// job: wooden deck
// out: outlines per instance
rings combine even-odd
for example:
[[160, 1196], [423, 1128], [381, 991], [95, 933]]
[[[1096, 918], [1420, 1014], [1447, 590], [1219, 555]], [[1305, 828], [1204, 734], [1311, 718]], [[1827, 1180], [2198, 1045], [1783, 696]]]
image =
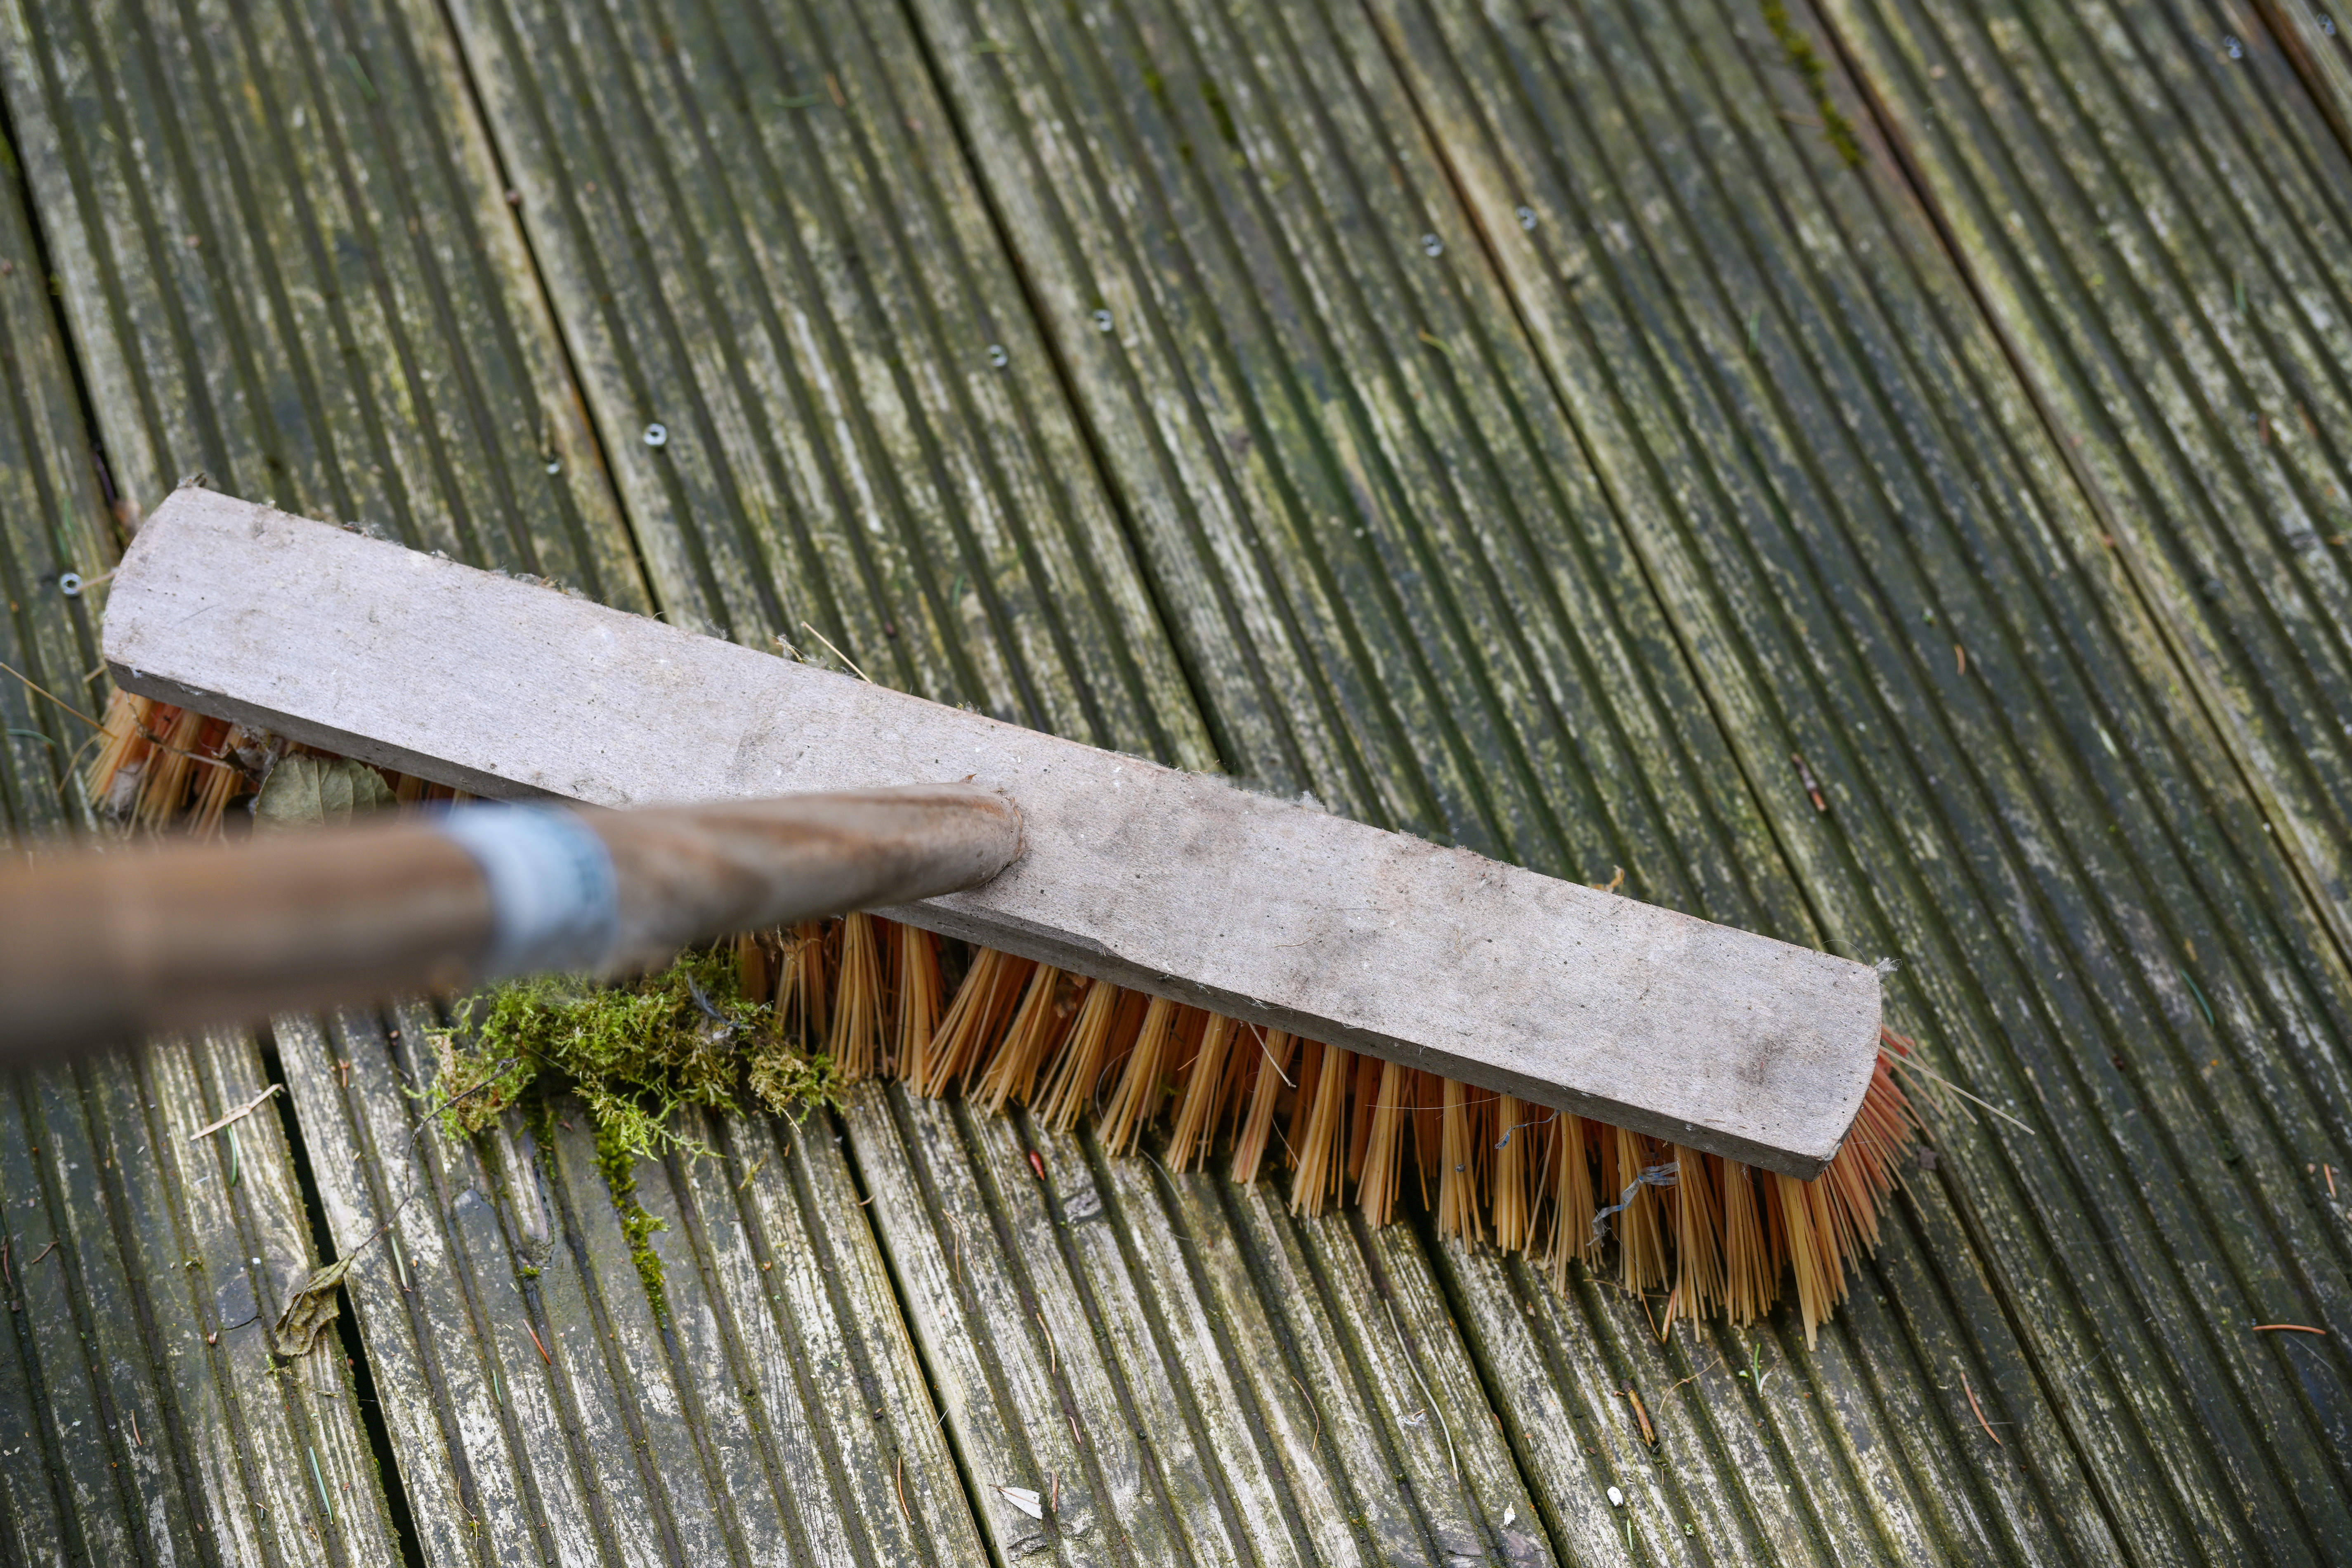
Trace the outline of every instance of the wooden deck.
[[[458, 1147], [415, 1123], [420, 1016], [295, 1018], [15, 1083], [0, 1095], [0, 1561], [70, 1563], [2346, 1562], [2352, 1535], [2352, 39], [2294, 0], [1822, 0], [1809, 8], [1698, 0], [1, 0], [0, 659], [86, 711], [104, 700], [92, 577], [181, 473], [762, 646], [824, 639], [878, 679], [1044, 729], [1315, 796], [1334, 809], [1855, 957], [1896, 959], [1889, 1021], [2000, 1115], [1948, 1109], [1853, 1296], [1812, 1349], [1793, 1317], [1659, 1337], [1641, 1300], [1397, 1226], [1290, 1216], [1278, 1196], [874, 1086], [835, 1117], [707, 1128], [724, 1158], [641, 1169], [665, 1289], [642, 1284], [582, 1122], [562, 1115]], [[0, 830], [20, 844], [90, 826], [66, 767], [88, 731], [0, 675]], [[250, 1316], [347, 1255], [346, 1313], [310, 1357], [273, 1359]], [[225, 1132], [188, 1137], [276, 1082], [287, 1089]]]

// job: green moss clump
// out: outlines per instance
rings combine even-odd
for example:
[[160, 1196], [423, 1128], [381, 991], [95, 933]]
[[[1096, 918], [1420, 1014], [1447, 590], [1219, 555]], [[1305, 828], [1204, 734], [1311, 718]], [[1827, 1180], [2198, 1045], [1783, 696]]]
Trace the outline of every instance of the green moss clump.
[[666, 1222], [654, 1215], [637, 1200], [636, 1155], [626, 1143], [624, 1135], [609, 1124], [599, 1122], [596, 1135], [597, 1165], [605, 1179], [622, 1224], [630, 1256], [657, 1320], [668, 1317], [663, 1266], [649, 1240], [654, 1232], [666, 1228]]
[[509, 1108], [523, 1102], [542, 1144], [552, 1135], [545, 1097], [524, 1097], [544, 1077], [577, 1089], [594, 1125], [597, 1159], [623, 1222], [633, 1259], [658, 1313], [665, 1310], [660, 1263], [647, 1238], [665, 1225], [636, 1201], [635, 1164], [675, 1151], [692, 1156], [713, 1152], [674, 1130], [673, 1114], [685, 1106], [731, 1114], [753, 1106], [796, 1118], [835, 1100], [836, 1076], [828, 1056], [804, 1054], [778, 1036], [770, 1006], [742, 997], [732, 952], [725, 948], [687, 953], [663, 973], [622, 984], [605, 986], [577, 976], [543, 976], [505, 984], [465, 998], [453, 1008], [451, 1026], [429, 1037], [438, 1068], [429, 1097], [430, 1109], [450, 1138], [466, 1139], [488, 1127]]

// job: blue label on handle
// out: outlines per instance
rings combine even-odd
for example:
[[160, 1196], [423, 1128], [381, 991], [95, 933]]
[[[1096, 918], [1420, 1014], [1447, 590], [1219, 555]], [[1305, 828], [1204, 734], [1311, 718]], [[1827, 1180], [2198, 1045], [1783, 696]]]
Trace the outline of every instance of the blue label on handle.
[[610, 853], [601, 837], [575, 813], [556, 805], [520, 804], [461, 806], [447, 813], [437, 826], [480, 865], [489, 888], [493, 914], [493, 937], [478, 967], [478, 978], [491, 979], [541, 973], [598, 971], [610, 958], [618, 935], [617, 883]]

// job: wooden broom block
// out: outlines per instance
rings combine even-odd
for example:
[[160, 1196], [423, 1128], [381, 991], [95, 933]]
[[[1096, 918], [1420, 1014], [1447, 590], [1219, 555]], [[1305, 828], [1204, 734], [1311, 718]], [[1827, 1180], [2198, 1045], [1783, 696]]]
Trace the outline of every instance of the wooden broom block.
[[980, 888], [879, 912], [900, 921], [1808, 1179], [1833, 1156], [1860, 1107], [1879, 1045], [1880, 984], [1870, 967], [1327, 815], [1310, 806], [1068, 742], [200, 489], [184, 488], [148, 518], [115, 575], [103, 633], [108, 664], [123, 688], [490, 797], [552, 796], [616, 807], [962, 780], [1007, 791], [1021, 810], [1026, 847], [1013, 867]]

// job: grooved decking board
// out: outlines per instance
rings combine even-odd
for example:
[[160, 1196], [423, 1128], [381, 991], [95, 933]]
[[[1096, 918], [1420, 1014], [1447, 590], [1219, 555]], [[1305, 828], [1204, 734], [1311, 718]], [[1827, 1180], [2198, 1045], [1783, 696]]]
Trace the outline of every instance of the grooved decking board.
[[[1048, 1552], [1065, 1562], [1551, 1563], [1528, 1496], [1417, 1246], [1400, 1229], [1370, 1238], [1344, 1218], [1293, 1222], [1264, 1184], [1238, 1190], [1217, 1175], [1171, 1176], [1150, 1158], [1106, 1158], [1096, 1144], [886, 1089], [860, 1089], [845, 1120], [918, 1335], [939, 1376], [948, 1418], [1001, 1559]], [[1042, 1526], [990, 1495], [1000, 1484], [1060, 1491], [1060, 1509]]]
[[331, 1329], [310, 1356], [283, 1363], [268, 1352], [266, 1328], [320, 1263], [278, 1110], [270, 1105], [200, 1143], [187, 1136], [268, 1086], [262, 1056], [249, 1035], [227, 1033], [157, 1043], [142, 1056], [11, 1080], [0, 1099], [0, 1192], [8, 1270], [5, 1345], [0, 1345], [0, 1403], [7, 1412], [0, 1460], [0, 1536], [10, 1562], [129, 1563], [180, 1561], [354, 1564], [386, 1562], [399, 1554], [341, 1335]]
[[[2166, 1259], [2162, 1273], [2122, 1247], [2102, 1265], [2056, 1230], [2069, 1295], [2095, 1303], [2110, 1268], [2162, 1331], [2183, 1310], [2201, 1310], [2219, 1356], [2179, 1331], [2158, 1331], [2139, 1371], [2126, 1374], [2123, 1421], [2053, 1376], [2030, 1395], [1999, 1352], [1977, 1374], [2063, 1412], [2082, 1445], [2037, 1478], [2068, 1526], [2104, 1534], [2063, 1499], [2097, 1499], [2141, 1530], [2179, 1528], [2145, 1489], [2151, 1467], [2234, 1528], [2279, 1529], [2271, 1544], [2287, 1558], [2339, 1536], [2345, 1521], [2331, 1504], [2345, 1399], [2334, 1357], [2270, 1351], [2210, 1294], [2218, 1270], [2233, 1273], [2248, 1297], [2341, 1310], [2344, 1236], [2314, 1199], [2315, 1163], [2343, 1145], [2344, 986], [2339, 955], [2267, 836], [2056, 458], [2056, 441], [2032, 424], [1881, 156], [1866, 176], [1846, 174], [1808, 121], [1811, 108], [1764, 28], [1723, 8], [1693, 6], [1646, 30], [1633, 14], [1558, 14], [1536, 35], [1496, 8], [1486, 30], [1450, 28], [1454, 57], [1486, 91], [1449, 92], [1433, 28], [1401, 27], [1400, 58], [1433, 64], [1419, 80], [1458, 174], [1500, 244], [1528, 321], [1563, 367], [1580, 355], [1548, 279], [1584, 257], [1544, 237], [1576, 203], [1606, 230], [1613, 206], [1668, 285], [1650, 298], [1760, 373], [1725, 372], [1751, 428], [1785, 419], [1801, 431], [1790, 457], [1822, 476], [1774, 476], [1797, 517], [1835, 519], [1811, 570], [1836, 599], [1873, 587], [1926, 669], [1956, 641], [1969, 648], [1969, 678], [1952, 657], [1937, 699], [1989, 795], [2000, 833], [2035, 874], [2064, 940], [2032, 960], [2045, 984], [2085, 969], [2101, 979], [2098, 1024], [2077, 1007], [2057, 1033], [2010, 1045], [2105, 1226], [2140, 1208], [2138, 1243]], [[2213, 1475], [2185, 1413], [2282, 1446], [2318, 1501], [2303, 1537], [2245, 1499], [2258, 1467]], [[2126, 1354], [2105, 1317], [2053, 1337], [2045, 1269], [1990, 1225], [1979, 1243], [1996, 1268], [2030, 1357], [2054, 1365], [2074, 1333], [2095, 1333], [2105, 1365]], [[1949, 832], [1984, 846], [1985, 812], [1941, 806]], [[1535, 195], [1556, 198], [1533, 232], [1497, 222]], [[2103, 1176], [2079, 1146], [2120, 1134], [2125, 1159]], [[2114, 965], [2136, 967], [2145, 1000], [2118, 1009]], [[2071, 1065], [2087, 1092], [2070, 1112], [2051, 1078]], [[2267, 1233], [2242, 1243], [2221, 1215], [2259, 1214]], [[1981, 1189], [1960, 1206], [1996, 1215], [2019, 1200]], [[2104, 1026], [2117, 1082], [2102, 1086], [2092, 1041]], [[2147, 1023], [2151, 1000], [2173, 1018], [2169, 1052]], [[1540, 129], [1515, 118], [1507, 80], [1533, 103]], [[2030, 1183], [2047, 1179], [2042, 1144], [2017, 1162]], [[2238, 1182], [2231, 1174], [2267, 1144], [2266, 1171]], [[1891, 649], [1863, 640], [1864, 668], [1885, 669]], [[1984, 1036], [1946, 1026], [1937, 1032], [1968, 1053]], [[2162, 1128], [2154, 1145], [2127, 1136], [2145, 1116]], [[2029, 1206], [2059, 1216], [2075, 1203], [2051, 1194]], [[1996, 1007], [2008, 986], [1978, 958]], [[1927, 784], [1955, 770], [1929, 750]], [[1773, 203], [1726, 199], [1741, 189], [1775, 191]], [[1926, 704], [1896, 722], [1916, 735]]]
[[[1654, 606], [1610, 602], [1583, 552], [1623, 553], [1621, 541], [1558, 538], [1549, 520], [1606, 507], [1566, 429], [1511, 430], [1513, 384], [1483, 378], [1462, 396], [1446, 381], [1448, 321], [1423, 326], [1412, 286], [1429, 218], [1406, 194], [1322, 163], [1329, 142], [1272, 146], [1264, 174], [1245, 173], [1236, 124], [1255, 110], [1242, 81], [1192, 65], [1181, 13], [1082, 11], [1078, 20], [941, 5], [917, 8], [926, 39], [1093, 429], [1214, 721], [1249, 744], [1236, 766], [1319, 796], [1348, 815], [1442, 836], [1559, 874], [1605, 881], [1622, 862], [1645, 897], [1690, 904], [1702, 886], [1750, 914], [1722, 840], [1759, 826], [1742, 790], [1706, 791], [1699, 781], [1729, 762]], [[1459, 231], [1430, 241], [1459, 251], [1472, 237]], [[1482, 416], [1499, 428], [1491, 446], [1477, 438]], [[1670, 835], [1687, 847], [1653, 852]]]
[[404, 1006], [391, 1022], [352, 1011], [327, 1020], [280, 1019], [277, 1032], [332, 1236], [347, 1250], [373, 1233], [415, 1180], [419, 1196], [398, 1210], [391, 1238], [357, 1255], [349, 1286], [427, 1564], [972, 1561], [980, 1550], [966, 1500], [830, 1121], [690, 1122], [680, 1129], [717, 1155], [638, 1165], [638, 1200], [667, 1227], [654, 1236], [667, 1316], [661, 1316], [634, 1265], [580, 1104], [562, 1100], [536, 1136], [517, 1113], [471, 1145], [418, 1131], [405, 1086], [430, 1079], [429, 1012]]
[[1087, 450], [1038, 343], [1017, 280], [995, 245], [917, 53], [890, 9], [838, 3], [663, 7], [463, 0], [450, 7], [661, 602], [671, 619], [773, 650], [777, 636], [812, 659], [847, 662], [885, 683], [1090, 742], [1197, 767], [1214, 765], [1211, 750]]
[[[228, 1033], [161, 1043], [143, 1056], [10, 1080], [0, 1093], [0, 1249], [8, 1310], [0, 1362], [0, 1556], [17, 1563], [204, 1561], [375, 1563], [398, 1554], [339, 1334], [300, 1363], [274, 1363], [253, 1312], [275, 1314], [318, 1262], [280, 1120], [271, 1106], [238, 1123], [234, 1167], [225, 1133], [193, 1146], [186, 1135], [267, 1085], [263, 1058], [249, 1036]], [[115, 530], [58, 331], [55, 302], [10, 158], [0, 202], [0, 583], [6, 600], [0, 658], [87, 713], [107, 700], [96, 635], [103, 589], [69, 600], [58, 584], [63, 572], [100, 576], [116, 557]], [[89, 729], [1, 676], [0, 832], [17, 847], [88, 820], [64, 774]]]
[[[2322, 914], [2302, 900], [2164, 644], [2109, 563], [2079, 554], [2094, 516], [1885, 160], [1851, 174], [1800, 124], [1813, 108], [1760, 20], [1727, 9], [1525, 8], [1093, 6], [1062, 16], [940, 2], [915, 12], [1087, 411], [1122, 487], [1162, 487], [1171, 382], [1247, 437], [1228, 473], [1280, 472], [1285, 567], [1346, 562], [1359, 531], [1386, 550], [1381, 593], [1340, 595], [1366, 633], [1266, 639], [1327, 701], [1379, 689], [1356, 734], [1392, 714], [1491, 715], [1528, 649], [1579, 675], [1574, 638], [1666, 625], [1637, 682], [1554, 684], [1556, 709], [1461, 747], [1463, 790], [1446, 784], [1448, 725], [1422, 727], [1417, 826], [1539, 851], [1508, 825], [1512, 787], [1544, 758], [1561, 819], [1580, 781], [1542, 728], [1582, 744], [1642, 893], [1906, 962], [1894, 1016], [2037, 1132], [1948, 1115], [1937, 1196], [1962, 1224], [1923, 1226], [1946, 1289], [1911, 1336], [1852, 1333], [1843, 1362], [1809, 1356], [1803, 1391], [1841, 1409], [1832, 1428], [1790, 1403], [1774, 1428], [1789, 1453], [1849, 1452], [1843, 1483], [1809, 1469], [1804, 1535], [1900, 1556], [1960, 1525], [1940, 1498], [1993, 1447], [1970, 1419], [1890, 1458], [1892, 1420], [1841, 1388], [1937, 1386], [1963, 1370], [2010, 1415], [2053, 1410], [2070, 1441], [2032, 1448], [2028, 1493], [1979, 1506], [2060, 1521], [2085, 1554], [2113, 1531], [2158, 1555], [2186, 1528], [2251, 1532], [2285, 1561], [2342, 1541], [2343, 1368], [2330, 1342], [2284, 1348], [2246, 1330], [2274, 1306], [2333, 1323], [2345, 1300], [2344, 1236], [2312, 1185], [2343, 1148], [2343, 969]], [[1596, 698], [1622, 723], [1661, 705], [1690, 729], [1714, 822], [1662, 810], [1679, 758], [1655, 746], [1612, 756], [1608, 729], [1556, 716]], [[1177, 568], [1194, 538], [1145, 537], [1180, 641], [1216, 641], [1223, 602]], [[1498, 605], [1523, 539], [1586, 615]], [[1665, 876], [1721, 845], [1738, 896]], [[1097, 295], [1135, 328], [1107, 345], [1085, 310]], [[1829, 813], [1805, 802], [1790, 752], [1823, 778]], [[1960, 1310], [1977, 1273], [1990, 1275], [1997, 1312]], [[1212, 712], [1260, 691], [1206, 685]], [[1362, 811], [1344, 775], [1312, 786]]]
[[626, 608], [647, 605], [638, 567], [451, 45], [429, 0], [175, 5], [163, 0], [14, 0], [0, 10], [0, 79], [127, 527], [193, 469], [232, 491], [372, 529], [478, 563], [547, 575]]
[[[109, 689], [98, 651], [97, 617], [102, 598], [65, 596], [59, 581], [67, 572], [95, 579], [110, 567], [119, 547], [105, 507], [51, 299], [25, 205], [14, 155], [0, 163], [0, 596], [7, 614], [0, 622], [0, 659], [61, 700], [95, 716]], [[89, 735], [89, 727], [0, 672], [0, 847], [48, 837], [82, 813], [65, 780], [75, 751]]]
[[2080, 470], [2124, 561], [2194, 677], [2192, 694], [2211, 714], [2340, 944], [2352, 936], [2352, 584], [2345, 571], [2352, 517], [2346, 442], [2352, 425], [2352, 342], [2344, 313], [2352, 285], [2344, 238], [2352, 221], [2352, 164], [2297, 77], [2254, 16], [2200, 5], [2028, 6], [1984, 17], [1947, 6], [1838, 5], [1823, 8], [1895, 133], [1958, 256]]
[[[2256, 49], [2273, 40], [2303, 78], [2315, 107], [2345, 149], [2352, 152], [2352, 37], [2347, 37], [2344, 24], [2329, 11], [2294, 0], [2254, 0], [2268, 37], [2256, 31], [2252, 40]], [[2236, 26], [2234, 16], [2227, 25]]]
[[[876, 1088], [835, 1121], [703, 1128], [722, 1158], [640, 1167], [671, 1316], [657, 1317], [631, 1266], [582, 1121], [411, 1143], [421, 1016], [281, 1021], [277, 1035], [329, 1237], [356, 1247], [421, 1167], [428, 1189], [354, 1265], [348, 1295], [425, 1561], [1216, 1562], [2328, 1561], [2347, 1550], [2347, 1079], [2337, 588], [2282, 496], [2329, 539], [2336, 447], [2228, 423], [2227, 385], [2304, 393], [2324, 437], [2341, 391], [2342, 148], [2251, 14], [1833, 3], [1830, 88], [1869, 154], [1846, 170], [1761, 13], [1736, 5], [1129, 4], [544, 7], [521, 0], [228, 8], [0, 8], [0, 77], [127, 518], [197, 462], [228, 487], [634, 601], [624, 510], [664, 612], [754, 644], [810, 624], [879, 679], [1097, 742], [1233, 771], [1389, 823], [1790, 938], [1900, 959], [1895, 1022], [2033, 1131], [1952, 1108], [1853, 1296], [1810, 1349], [1792, 1318], [1656, 1337], [1654, 1302], [1398, 1228], [1288, 1216], [1273, 1182], [1248, 1189]], [[160, 1150], [168, 1118], [236, 1097], [252, 1051], [228, 1039], [20, 1092], [0, 1109], [0, 1193], [76, 1246], [77, 1272], [27, 1279], [0, 1395], [0, 1509], [23, 1556], [219, 1560], [314, 1554], [294, 1445], [319, 1432], [322, 1480], [365, 1494], [366, 1436], [237, 1352], [100, 1353], [226, 1304], [153, 1262], [174, 1233], [290, 1277], [308, 1261], [278, 1176], [222, 1198]], [[69, 521], [77, 437], [46, 433], [0, 473]], [[69, 395], [16, 353], [21, 429], [68, 433]], [[152, 1459], [101, 1423], [145, 1398], [172, 1413]], [[33, 342], [48, 302], [8, 275], [0, 325]], [[1902, 139], [1899, 163], [1841, 72], [1850, 58]], [[396, 1555], [367, 1506], [343, 1562]], [[1013, 1509], [1003, 1485], [1061, 1490], [1044, 1524]], [[2086, 223], [2128, 230], [2106, 286]], [[118, 1161], [53, 1163], [76, 1124]]]

